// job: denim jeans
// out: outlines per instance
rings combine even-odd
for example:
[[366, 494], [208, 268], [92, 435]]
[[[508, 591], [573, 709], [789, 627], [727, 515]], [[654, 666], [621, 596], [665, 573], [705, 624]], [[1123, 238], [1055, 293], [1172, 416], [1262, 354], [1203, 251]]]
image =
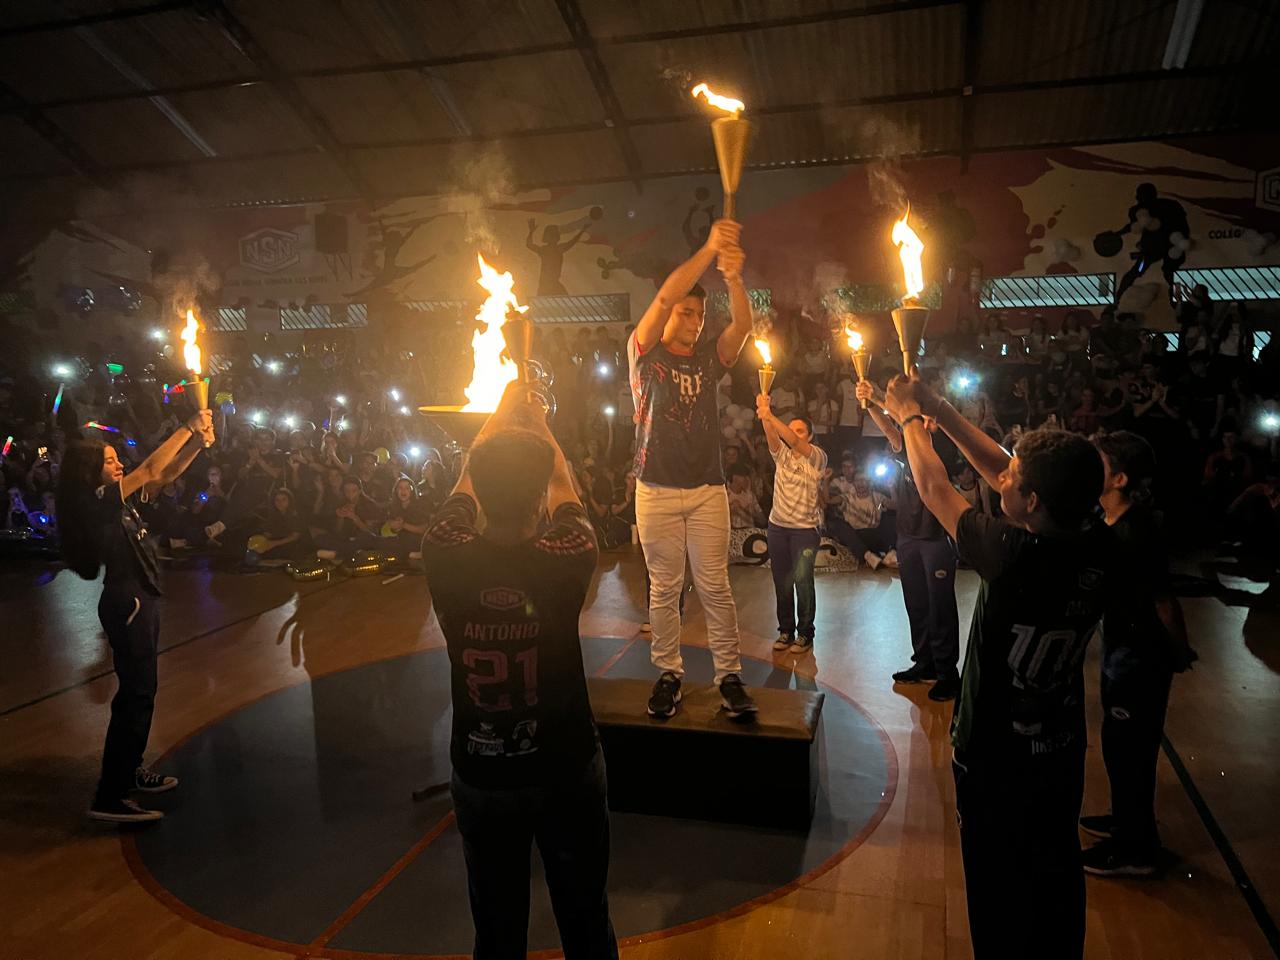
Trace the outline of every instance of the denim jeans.
[[566, 960], [616, 960], [619, 954], [610, 918], [606, 889], [610, 847], [606, 771], [600, 748], [579, 777], [568, 778], [551, 786], [488, 790], [469, 786], [454, 775], [452, 789], [457, 824], [463, 840], [471, 908], [475, 930], [474, 960], [522, 960], [526, 957], [530, 894], [530, 863], [532, 843], [537, 841]]
[[151, 726], [157, 689], [157, 660], [160, 622], [159, 599], [139, 585], [115, 583], [105, 586], [98, 605], [99, 617], [111, 648], [118, 689], [111, 703], [111, 716], [106, 736], [96, 800], [107, 804], [127, 797], [135, 782], [135, 770], [141, 765]]
[[816, 598], [814, 580], [814, 568], [820, 537], [816, 528], [789, 528], [770, 523], [767, 532], [770, 563], [775, 589], [779, 633], [794, 637], [797, 633], [811, 642], [814, 638], [815, 628]]
[[637, 525], [645, 559], [651, 578], [650, 614], [652, 663], [660, 670], [684, 676], [680, 646], [681, 619], [679, 606], [687, 556], [707, 622], [708, 643], [715, 667], [715, 683], [719, 684], [729, 673], [741, 674], [737, 613], [728, 575], [730, 520], [726, 488], [722, 485], [707, 485], [690, 489], [667, 487], [638, 482], [636, 497]]

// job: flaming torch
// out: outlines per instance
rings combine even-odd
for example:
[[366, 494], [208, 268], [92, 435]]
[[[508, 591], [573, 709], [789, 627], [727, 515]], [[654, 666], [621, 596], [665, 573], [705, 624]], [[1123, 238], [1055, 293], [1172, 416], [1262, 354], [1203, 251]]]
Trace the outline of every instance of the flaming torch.
[[[202, 352], [196, 338], [199, 326], [192, 309], [187, 309], [186, 314], [186, 323], [180, 335], [183, 345], [184, 362], [194, 379], [186, 385], [185, 390], [190, 390], [192, 399], [197, 410], [208, 409], [209, 399], [209, 381], [203, 378]], [[207, 441], [206, 446], [210, 445]]]
[[728, 115], [712, 121], [711, 128], [724, 195], [724, 218], [735, 219], [735, 197], [740, 181], [748, 142], [751, 132], [751, 124], [739, 116], [745, 105], [742, 101], [717, 95], [704, 82], [695, 86], [691, 91], [693, 97], [703, 96], [708, 103], [724, 111]]
[[906, 293], [900, 307], [892, 311], [892, 317], [898, 336], [903, 359], [904, 373], [910, 376], [915, 358], [918, 352], [928, 318], [928, 309], [919, 306], [919, 297], [924, 288], [922, 265], [921, 261], [924, 245], [915, 232], [908, 224], [909, 210], [893, 225], [892, 240], [897, 249], [903, 266], [904, 282]]
[[461, 446], [468, 446], [490, 414], [496, 410], [508, 384], [517, 380], [528, 384], [531, 392], [537, 394], [549, 411], [554, 405], [542, 381], [543, 371], [536, 361], [528, 359], [532, 343], [533, 326], [524, 315], [530, 308], [519, 303], [514, 291], [514, 281], [511, 272], [500, 273], [477, 254], [480, 275], [476, 282], [489, 294], [475, 316], [484, 326], [473, 334], [472, 343], [474, 366], [472, 381], [464, 390], [468, 403], [462, 406], [422, 406], [418, 411], [431, 418]]
[[754, 345], [764, 361], [763, 365], [758, 370], [759, 383], [762, 394], [769, 395], [776, 373], [772, 365], [771, 348], [767, 338], [757, 336], [754, 340]]
[[[854, 368], [860, 382], [865, 381], [870, 359], [869, 353], [865, 347], [862, 334], [851, 327], [846, 329], [847, 341], [851, 350]], [[861, 403], [862, 409], [867, 409], [868, 403], [864, 398]]]

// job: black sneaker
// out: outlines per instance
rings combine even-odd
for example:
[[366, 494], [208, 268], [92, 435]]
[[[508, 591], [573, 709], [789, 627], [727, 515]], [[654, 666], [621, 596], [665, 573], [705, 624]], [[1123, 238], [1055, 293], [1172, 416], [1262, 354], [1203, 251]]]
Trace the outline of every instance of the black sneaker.
[[122, 823], [138, 823], [158, 821], [165, 815], [160, 811], [144, 809], [131, 799], [121, 799], [111, 802], [95, 801], [88, 812], [88, 818], [99, 821]]
[[747, 692], [740, 677], [736, 674], [728, 674], [722, 681], [719, 686], [724, 707], [731, 718], [738, 718], [755, 714], [758, 708], [755, 702]]
[[1108, 839], [1101, 842], [1083, 852], [1082, 858], [1083, 868], [1086, 873], [1106, 877], [1148, 877], [1158, 873], [1159, 867], [1155, 855], [1125, 848], [1113, 840]]
[[1086, 833], [1102, 839], [1111, 839], [1113, 830], [1113, 817], [1110, 813], [1105, 815], [1085, 816], [1080, 818], [1079, 823], [1081, 829]]
[[933, 682], [938, 679], [932, 666], [927, 666], [920, 664], [913, 664], [910, 668], [894, 673], [892, 677], [894, 683], [910, 683]]
[[940, 677], [928, 693], [928, 698], [936, 702], [953, 701], [960, 691], [960, 678], [958, 673], [953, 670]]
[[147, 793], [162, 793], [177, 787], [179, 782], [177, 778], [158, 774], [144, 767], [138, 767], [135, 773], [135, 790]]
[[656, 682], [647, 706], [647, 711], [650, 716], [667, 719], [675, 715], [679, 703], [681, 699], [681, 679], [673, 673], [669, 671], [663, 673]]

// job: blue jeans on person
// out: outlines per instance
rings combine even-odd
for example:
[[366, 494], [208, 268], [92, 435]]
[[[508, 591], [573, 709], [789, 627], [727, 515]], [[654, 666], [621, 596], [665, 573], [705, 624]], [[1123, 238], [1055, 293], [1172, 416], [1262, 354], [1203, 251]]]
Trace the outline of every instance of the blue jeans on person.
[[959, 657], [959, 626], [955, 592], [956, 552], [947, 538], [923, 539], [900, 535], [897, 544], [899, 574], [911, 631], [914, 662], [933, 669], [940, 676], [956, 671]]
[[780, 526], [770, 522], [767, 533], [769, 556], [776, 596], [779, 634], [794, 637], [798, 635], [812, 641], [815, 633], [816, 596], [814, 582], [814, 568], [820, 537], [817, 528], [793, 528]]
[[565, 960], [618, 960], [618, 947], [610, 918], [606, 888], [610, 845], [606, 771], [600, 747], [579, 777], [568, 777], [551, 785], [501, 789], [474, 788], [453, 774], [452, 791], [457, 824], [463, 841], [471, 908], [475, 930], [474, 960], [522, 960], [526, 957], [530, 893], [530, 860], [533, 841], [538, 842]]

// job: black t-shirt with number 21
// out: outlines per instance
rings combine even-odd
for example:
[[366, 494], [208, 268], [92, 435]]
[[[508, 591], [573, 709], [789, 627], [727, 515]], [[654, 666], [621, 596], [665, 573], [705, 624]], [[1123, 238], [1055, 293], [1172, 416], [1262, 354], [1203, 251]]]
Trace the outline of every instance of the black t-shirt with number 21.
[[466, 494], [455, 494], [442, 505], [423, 541], [423, 556], [434, 605], [446, 640], [451, 666], [453, 713], [451, 757], [455, 773], [466, 784], [483, 789], [545, 785], [581, 772], [594, 755], [598, 741], [587, 690], [577, 623], [597, 561], [597, 546], [592, 526], [580, 504], [563, 504], [557, 509], [550, 528], [537, 538], [516, 545], [496, 544], [477, 533], [477, 502]]

